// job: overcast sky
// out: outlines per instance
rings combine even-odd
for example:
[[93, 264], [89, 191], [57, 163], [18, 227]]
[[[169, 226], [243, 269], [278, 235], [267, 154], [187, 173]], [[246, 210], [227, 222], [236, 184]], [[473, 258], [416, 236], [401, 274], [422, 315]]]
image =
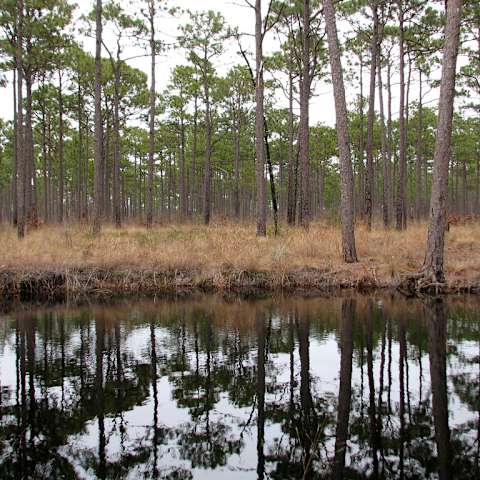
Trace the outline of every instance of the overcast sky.
[[[230, 26], [237, 27], [240, 32], [252, 35], [254, 31], [254, 11], [247, 6], [244, 0], [170, 0], [167, 5], [193, 10], [213, 10], [221, 12]], [[311, 101], [311, 124], [322, 122], [334, 126], [335, 118], [332, 87], [327, 83], [321, 81], [315, 84], [314, 95]], [[170, 72], [175, 65], [186, 62], [185, 57], [185, 52], [181, 50], [172, 50], [158, 59], [157, 70], [157, 91], [161, 91], [168, 83]], [[187, 21], [186, 15], [178, 20], [165, 15], [157, 20], [158, 38], [167, 43], [173, 43], [178, 33], [178, 25]], [[219, 72], [225, 74], [234, 64], [243, 63], [243, 59], [238, 55], [236, 43], [232, 40], [225, 45], [225, 53], [214, 62]], [[11, 84], [5, 88], [0, 89], [0, 117], [12, 119], [13, 98]], [[265, 42], [265, 53], [267, 54], [277, 49], [279, 44], [273, 32], [269, 32]], [[149, 70], [149, 57], [132, 60], [129, 64], [144, 71], [148, 74]], [[89, 11], [93, 6], [93, 0], [78, 0], [79, 7], [76, 12], [76, 17]], [[358, 90], [358, 85], [349, 85], [347, 80], [347, 100], [352, 101]], [[248, 35], [243, 38], [244, 47], [253, 52], [253, 37]], [[124, 58], [133, 56], [139, 53], [138, 49], [131, 47], [124, 52]], [[84, 39], [84, 47], [93, 53], [94, 44], [92, 39]], [[434, 103], [438, 94], [438, 91], [431, 91], [424, 100]], [[417, 84], [414, 76], [410, 98], [416, 100]], [[368, 71], [364, 75], [365, 87], [364, 92], [368, 92]], [[341, 29], [347, 33], [348, 26], [341, 25]], [[285, 101], [279, 93], [279, 104]], [[122, 0], [122, 5], [127, 5], [128, 0]], [[394, 89], [394, 102], [398, 99]], [[343, 61], [345, 68], [347, 59], [344, 56]], [[393, 114], [399, 110], [394, 105]], [[108, 42], [108, 30], [104, 33]], [[268, 1], [263, 0], [266, 9]], [[437, 77], [441, 74], [437, 72], [433, 75]]]

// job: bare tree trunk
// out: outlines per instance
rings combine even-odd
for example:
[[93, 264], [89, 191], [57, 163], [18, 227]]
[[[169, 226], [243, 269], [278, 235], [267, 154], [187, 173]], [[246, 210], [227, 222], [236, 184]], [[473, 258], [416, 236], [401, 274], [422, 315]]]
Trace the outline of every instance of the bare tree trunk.
[[47, 165], [48, 167], [47, 152], [47, 131], [46, 118], [45, 107], [43, 104], [41, 108], [42, 138], [41, 142], [42, 150], [43, 183], [44, 189], [44, 194], [43, 198], [44, 202], [44, 220], [47, 224], [49, 220], [48, 211], [49, 202], [48, 191], [48, 172]]
[[423, 153], [423, 103], [422, 94], [423, 96], [422, 87], [422, 73], [420, 69], [419, 76], [419, 94], [418, 117], [418, 126], [417, 139], [416, 152], [415, 175], [415, 183], [416, 187], [415, 192], [415, 201], [416, 218], [418, 222], [423, 214], [423, 182], [422, 175]]
[[263, 67], [263, 41], [261, 0], [256, 0], [255, 5], [255, 14], [256, 20], [255, 31], [256, 53], [256, 80], [255, 84], [256, 90], [256, 143], [256, 165], [255, 169], [256, 175], [256, 201], [257, 233], [258, 236], [266, 236], [266, 203], [265, 180], [264, 172], [265, 170], [265, 150], [264, 139], [265, 135], [264, 114], [264, 90]]
[[475, 193], [475, 213], [477, 216], [480, 212], [480, 140], [478, 140], [479, 144], [477, 147], [476, 160], [476, 172]]
[[360, 58], [360, 72], [359, 76], [360, 90], [359, 113], [360, 118], [359, 141], [358, 149], [359, 147], [358, 170], [358, 197], [355, 206], [356, 214], [360, 213], [360, 217], [363, 217], [365, 210], [365, 189], [366, 185], [365, 178], [365, 169], [364, 160], [365, 146], [364, 123], [364, 106], [363, 83], [363, 69], [364, 65], [363, 56], [361, 53]]
[[25, 74], [26, 94], [26, 101], [27, 107], [24, 131], [25, 143], [24, 151], [25, 161], [25, 205], [26, 219], [32, 226], [36, 226], [38, 218], [37, 215], [36, 188], [36, 173], [34, 153], [33, 126], [32, 88], [33, 84], [33, 79], [29, 66]]
[[24, 132], [23, 97], [23, 16], [24, 4], [23, 0], [17, 0], [17, 35], [16, 56], [17, 78], [17, 129], [16, 133], [17, 149], [17, 177], [16, 181], [17, 203], [17, 234], [20, 239], [25, 236], [25, 155]]
[[380, 124], [381, 146], [381, 150], [383, 170], [383, 184], [382, 197], [383, 219], [384, 228], [390, 227], [390, 169], [390, 162], [388, 150], [388, 142], [385, 121], [383, 91], [382, 68], [381, 56], [379, 51], [378, 72], [378, 85], [380, 109]]
[[62, 72], [63, 71], [59, 70], [59, 87], [58, 91], [59, 113], [59, 164], [60, 168], [59, 181], [59, 199], [58, 222], [63, 224], [64, 216], [64, 184], [65, 180], [64, 167], [64, 125], [63, 108], [64, 110], [63, 101], [63, 81], [62, 83], [63, 77]]
[[196, 185], [197, 165], [197, 154], [198, 132], [198, 95], [199, 94], [195, 93], [194, 103], [193, 126], [192, 154], [191, 176], [190, 183], [190, 189], [191, 201], [190, 210], [192, 214], [197, 212], [198, 206], [197, 189]]
[[399, 14], [399, 24], [400, 74], [400, 89], [399, 112], [399, 164], [397, 182], [396, 215], [396, 227], [398, 231], [406, 228], [406, 193], [405, 189], [406, 169], [406, 134], [405, 111], [405, 73], [404, 30], [404, 7], [403, 0], [398, 0]]
[[373, 206], [374, 173], [373, 156], [373, 144], [375, 113], [375, 86], [378, 50], [378, 8], [375, 0], [373, 0], [371, 6], [373, 17], [373, 30], [371, 42], [371, 59], [370, 74], [369, 97], [368, 122], [367, 129], [367, 177], [365, 193], [365, 209], [367, 224], [367, 229], [371, 230], [372, 226]]
[[14, 150], [12, 176], [12, 182], [11, 186], [12, 194], [12, 205], [13, 209], [12, 214], [12, 222], [15, 227], [17, 224], [17, 181], [18, 171], [17, 167], [18, 163], [18, 154], [17, 131], [18, 133], [17, 124], [18, 124], [17, 117], [17, 77], [16, 54], [15, 54], [13, 59], [14, 63], [13, 76], [13, 123], [14, 127], [13, 144]]
[[330, 56], [332, 80], [334, 90], [338, 143], [340, 154], [341, 196], [342, 245], [344, 261], [350, 263], [357, 262], [357, 257], [355, 245], [354, 224], [353, 189], [353, 176], [350, 152], [347, 112], [346, 102], [340, 51], [335, 16], [335, 9], [332, 0], [324, 0], [324, 8]]
[[[111, 183], [110, 185], [111, 169], [110, 159], [111, 131], [110, 118], [108, 112], [106, 115], [106, 122], [102, 153], [103, 157], [102, 167], [103, 169], [103, 191], [102, 196], [103, 200], [102, 207], [103, 218], [110, 219], [111, 213]], [[105, 109], [108, 110], [108, 101], [105, 96]]]
[[180, 163], [180, 171], [179, 173], [180, 177], [179, 181], [180, 199], [180, 217], [181, 221], [185, 220], [187, 216], [187, 211], [188, 207], [187, 202], [186, 178], [185, 157], [185, 147], [186, 143], [185, 134], [185, 125], [183, 117], [183, 113], [180, 122]]
[[303, 42], [302, 61], [302, 75], [300, 87], [300, 103], [299, 146], [299, 160], [301, 175], [299, 222], [304, 228], [308, 229], [310, 220], [310, 201], [309, 156], [310, 152], [309, 143], [309, 109], [310, 87], [310, 0], [303, 0], [303, 27], [302, 38]]
[[240, 109], [241, 105], [237, 104], [237, 113], [238, 117], [234, 123], [234, 197], [233, 201], [234, 205], [234, 218], [238, 221], [240, 218], [240, 156], [241, 130]]
[[212, 175], [211, 168], [212, 144], [212, 131], [210, 105], [210, 90], [208, 76], [208, 65], [207, 52], [205, 48], [205, 53], [203, 65], [203, 85], [205, 101], [205, 157], [204, 172], [203, 195], [203, 210], [204, 224], [207, 225], [210, 223], [211, 211], [211, 179]]
[[114, 69], [114, 137], [113, 166], [113, 209], [115, 228], [121, 228], [121, 207], [120, 184], [120, 120], [119, 116], [120, 86], [120, 70], [121, 66], [118, 53]]
[[447, 4], [447, 21], [445, 29], [445, 42], [443, 55], [442, 76], [440, 92], [438, 122], [433, 167], [432, 193], [431, 197], [430, 216], [426, 253], [421, 275], [428, 281], [435, 283], [445, 283], [444, 266], [444, 244], [447, 219], [448, 187], [448, 172], [452, 127], [455, 86], [456, 65], [459, 45], [459, 36], [461, 9], [462, 0], [450, 0]]
[[[78, 213], [78, 218], [80, 221], [86, 218], [86, 210], [83, 199], [85, 194], [84, 189], [84, 176], [88, 174], [83, 169], [84, 159], [84, 155], [88, 160], [88, 149], [84, 150], [83, 139], [83, 134], [84, 130], [82, 125], [83, 119], [83, 111], [82, 92], [80, 84], [80, 77], [78, 80], [78, 152], [77, 179], [77, 191]], [[85, 135], [88, 135], [88, 127], [85, 130]], [[88, 119], [86, 123], [88, 125]]]
[[394, 193], [395, 171], [395, 165], [392, 166], [393, 148], [393, 137], [392, 114], [392, 100], [391, 77], [391, 63], [389, 60], [387, 63], [387, 145], [388, 149], [387, 153], [388, 159], [388, 163], [390, 167], [389, 177], [390, 183], [390, 187], [389, 208], [392, 213], [392, 218], [393, 220], [394, 204]]
[[101, 92], [102, 74], [101, 54], [102, 38], [102, 0], [96, 0], [96, 45], [95, 68], [95, 146], [94, 169], [94, 207], [93, 230], [93, 234], [99, 234], [101, 230], [103, 190], [103, 157], [102, 153], [103, 133], [102, 123], [101, 100], [102, 90]]
[[148, 168], [147, 181], [146, 204], [146, 222], [147, 228], [151, 228], [153, 224], [153, 207], [154, 170], [155, 138], [155, 114], [156, 100], [155, 96], [156, 66], [155, 67], [156, 57], [155, 30], [154, 20], [155, 18], [155, 0], [149, 0], [148, 6], [149, 8], [150, 35], [151, 63], [151, 77], [149, 105], [149, 149]]
[[295, 224], [295, 209], [296, 199], [295, 197], [296, 171], [294, 153], [294, 126], [293, 103], [293, 75], [291, 65], [289, 65], [289, 100], [288, 123], [288, 181], [287, 204], [287, 222], [290, 226]]
[[465, 157], [463, 155], [462, 162], [462, 214], [465, 215], [468, 213], [468, 189], [467, 168], [467, 161]]

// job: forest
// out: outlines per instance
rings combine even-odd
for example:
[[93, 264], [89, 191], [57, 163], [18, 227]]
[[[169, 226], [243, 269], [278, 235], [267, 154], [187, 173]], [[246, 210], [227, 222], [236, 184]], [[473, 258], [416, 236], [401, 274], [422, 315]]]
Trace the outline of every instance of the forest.
[[[472, 291], [480, 286], [480, 225], [480, 4], [475, 0], [428, 1], [424, 0], [240, 0], [231, 4], [218, 0], [219, 10], [196, 10], [198, 2], [143, 0], [98, 0], [75, 3], [69, 0], [2, 0], [0, 12], [0, 79], [2, 103], [0, 107], [0, 263], [7, 269], [129, 268], [178, 272], [162, 281], [228, 288], [231, 283], [288, 286], [361, 285], [392, 286], [407, 271], [406, 289], [425, 290], [446, 286]], [[247, 19], [240, 27], [225, 20], [226, 8]], [[94, 288], [120, 288], [116, 280], [103, 278]], [[138, 276], [134, 289], [141, 289], [150, 273]], [[251, 278], [250, 272], [268, 272], [267, 278]]]

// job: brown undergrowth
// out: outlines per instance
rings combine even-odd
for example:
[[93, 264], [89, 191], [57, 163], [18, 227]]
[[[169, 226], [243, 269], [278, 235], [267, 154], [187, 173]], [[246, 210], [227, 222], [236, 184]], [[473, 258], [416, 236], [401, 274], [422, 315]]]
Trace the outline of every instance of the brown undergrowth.
[[[3, 225], [0, 234], [0, 290], [3, 296], [35, 297], [41, 293], [48, 296], [82, 293], [92, 294], [152, 293], [196, 289], [211, 291], [271, 291], [279, 289], [325, 290], [335, 288], [395, 288], [403, 275], [418, 271], [423, 260], [426, 232], [426, 224], [412, 224], [407, 231], [385, 230], [379, 226], [370, 233], [360, 224], [356, 233], [359, 264], [347, 265], [342, 262], [339, 227], [315, 222], [309, 230], [283, 227], [278, 237], [257, 238], [253, 224], [216, 223], [208, 227], [196, 225], [178, 225], [158, 226], [149, 231], [140, 226], [127, 226], [119, 230], [107, 225], [99, 237], [93, 237], [87, 225], [44, 226], [30, 232], [23, 241], [18, 240], [11, 226]], [[447, 234], [446, 255], [446, 273], [450, 291], [477, 291], [480, 283], [480, 223], [452, 226]]]

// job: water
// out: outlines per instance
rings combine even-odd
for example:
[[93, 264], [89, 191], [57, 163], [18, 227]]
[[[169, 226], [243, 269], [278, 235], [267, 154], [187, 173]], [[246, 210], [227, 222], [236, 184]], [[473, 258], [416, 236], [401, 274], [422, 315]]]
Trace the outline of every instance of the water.
[[286, 299], [228, 302], [212, 297], [193, 300], [130, 303], [69, 309], [64, 307], [13, 313], [0, 317], [0, 479], [141, 478], [183, 479], [396, 478], [479, 478], [480, 392], [480, 301], [473, 298], [422, 302], [381, 296], [321, 299]]

